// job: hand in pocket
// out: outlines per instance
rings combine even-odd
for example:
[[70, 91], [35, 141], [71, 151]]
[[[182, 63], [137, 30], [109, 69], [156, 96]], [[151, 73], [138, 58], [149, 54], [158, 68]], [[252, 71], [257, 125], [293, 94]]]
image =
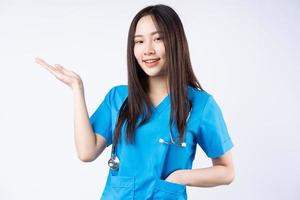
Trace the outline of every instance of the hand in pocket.
[[184, 182], [183, 178], [182, 178], [184, 171], [185, 170], [175, 170], [177, 171], [173, 171], [165, 180], [166, 181], [178, 184], [185, 185], [187, 185]]

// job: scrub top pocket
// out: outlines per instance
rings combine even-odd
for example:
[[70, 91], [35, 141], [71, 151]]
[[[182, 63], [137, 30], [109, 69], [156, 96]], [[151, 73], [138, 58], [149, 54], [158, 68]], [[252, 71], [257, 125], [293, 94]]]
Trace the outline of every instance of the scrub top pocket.
[[155, 200], [181, 200], [186, 199], [184, 196], [186, 190], [186, 186], [184, 185], [179, 184], [159, 179], [158, 178], [155, 182], [154, 186], [153, 197], [152, 199]]
[[115, 176], [111, 176], [111, 192], [108, 194], [112, 197], [109, 199], [120, 200], [133, 200], [134, 198], [134, 177]]

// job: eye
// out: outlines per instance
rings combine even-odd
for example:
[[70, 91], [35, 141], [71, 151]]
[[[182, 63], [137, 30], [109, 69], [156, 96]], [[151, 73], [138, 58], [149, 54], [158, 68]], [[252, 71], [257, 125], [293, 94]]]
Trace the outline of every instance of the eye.
[[134, 42], [137, 44], [144, 42], [139, 40], [138, 40]]
[[158, 36], [153, 40], [159, 42], [163, 42], [163, 36]]

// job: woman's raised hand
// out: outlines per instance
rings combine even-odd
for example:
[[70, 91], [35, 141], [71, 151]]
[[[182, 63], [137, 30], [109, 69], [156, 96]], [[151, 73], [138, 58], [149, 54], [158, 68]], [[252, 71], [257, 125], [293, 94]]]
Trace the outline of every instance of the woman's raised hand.
[[73, 90], [79, 88], [83, 88], [83, 84], [81, 79], [79, 75], [72, 71], [67, 69], [62, 66], [58, 64], [56, 64], [53, 66], [50, 65], [40, 58], [36, 57], [38, 58], [35, 58], [35, 62], [43, 67], [51, 73], [59, 80], [68, 85]]

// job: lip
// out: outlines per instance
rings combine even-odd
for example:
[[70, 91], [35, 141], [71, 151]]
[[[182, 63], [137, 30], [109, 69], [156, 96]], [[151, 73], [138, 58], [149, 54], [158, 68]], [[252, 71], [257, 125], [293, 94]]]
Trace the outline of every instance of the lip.
[[[154, 59], [147, 59], [143, 60], [143, 61], [147, 67], [153, 67], [157, 65], [159, 63], [160, 59], [158, 58]], [[151, 63], [144, 62], [147, 61], [150, 60], [157, 60]]]
[[147, 59], [143, 59], [142, 61], [144, 62], [150, 60], [160, 60], [160, 58], [149, 58]]

